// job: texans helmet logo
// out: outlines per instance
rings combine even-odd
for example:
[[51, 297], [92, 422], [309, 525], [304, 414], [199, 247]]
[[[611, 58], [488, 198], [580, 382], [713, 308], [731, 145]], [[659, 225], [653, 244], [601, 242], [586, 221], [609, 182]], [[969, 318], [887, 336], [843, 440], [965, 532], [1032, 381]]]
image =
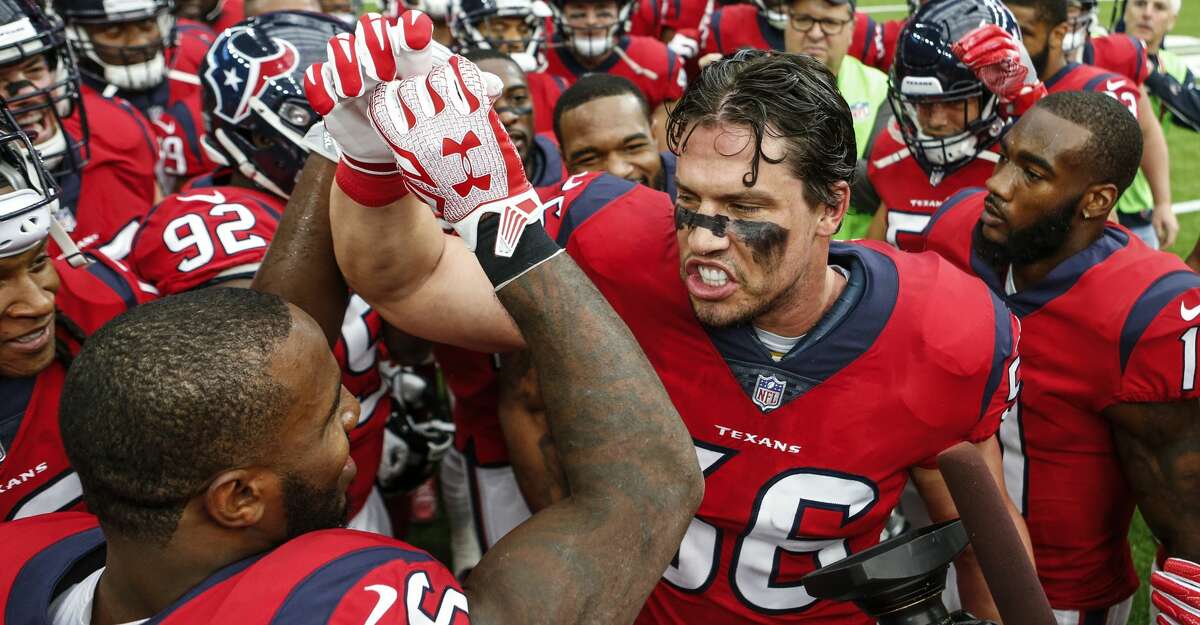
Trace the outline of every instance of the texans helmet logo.
[[238, 123], [248, 115], [251, 99], [260, 94], [272, 79], [290, 74], [297, 69], [301, 57], [294, 45], [282, 39], [272, 38], [275, 50], [264, 50], [260, 38], [254, 36], [252, 26], [233, 27], [223, 35], [224, 43], [219, 41], [211, 47], [207, 54], [207, 68], [203, 77], [212, 93], [217, 97], [213, 113], [231, 123]]

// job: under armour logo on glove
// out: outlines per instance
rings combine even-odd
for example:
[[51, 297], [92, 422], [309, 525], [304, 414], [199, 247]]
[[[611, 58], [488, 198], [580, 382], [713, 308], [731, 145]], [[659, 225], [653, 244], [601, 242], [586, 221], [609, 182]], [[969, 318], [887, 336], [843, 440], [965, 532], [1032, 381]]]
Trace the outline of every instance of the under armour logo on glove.
[[428, 75], [379, 85], [372, 94], [369, 112], [376, 129], [391, 148], [409, 189], [434, 209], [435, 214], [453, 227], [470, 249], [475, 250], [479, 220], [484, 215], [495, 212], [501, 220], [494, 254], [510, 258], [526, 225], [541, 220], [542, 203], [525, 176], [521, 159], [490, 104], [504, 89], [499, 77], [481, 71], [465, 58], [455, 55], [445, 65], [434, 68]]
[[479, 176], [474, 175], [473, 167], [467, 151], [481, 146], [481, 142], [474, 132], [468, 131], [460, 143], [449, 138], [445, 138], [443, 142], [443, 156], [460, 155], [463, 172], [466, 179], [463, 183], [453, 185], [454, 190], [462, 197], [466, 198], [473, 187], [485, 191], [491, 187], [491, 174], [486, 174]]

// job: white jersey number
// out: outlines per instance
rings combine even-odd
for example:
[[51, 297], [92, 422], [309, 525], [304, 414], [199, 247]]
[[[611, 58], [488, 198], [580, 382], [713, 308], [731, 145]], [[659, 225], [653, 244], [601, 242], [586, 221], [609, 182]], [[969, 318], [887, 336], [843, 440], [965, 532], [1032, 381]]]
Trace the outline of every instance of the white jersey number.
[[256, 218], [250, 210], [239, 204], [217, 204], [207, 212], [214, 217], [236, 216], [235, 220], [217, 224], [214, 229], [216, 243], [210, 234], [204, 220], [200, 215], [191, 213], [180, 216], [169, 223], [163, 233], [164, 244], [172, 253], [190, 253], [178, 265], [178, 270], [185, 273], [199, 269], [214, 259], [215, 243], [220, 245], [225, 253], [230, 256], [252, 249], [266, 247], [268, 243], [260, 236], [253, 234], [239, 238], [239, 236], [255, 226]]
[[377, 594], [376, 604], [363, 625], [376, 625], [389, 622], [406, 623], [410, 625], [450, 625], [459, 613], [466, 615], [468, 611], [467, 600], [464, 594], [456, 588], [447, 587], [442, 595], [434, 613], [430, 614], [422, 608], [422, 601], [431, 590], [431, 585], [427, 572], [417, 571], [407, 576], [404, 597], [405, 614], [403, 619], [384, 620], [400, 595], [394, 587], [382, 584], [376, 584], [364, 587], [363, 590]]
[[[786, 583], [778, 581], [775, 566], [781, 551], [812, 554], [817, 566], [826, 566], [850, 555], [845, 539], [819, 539], [793, 535], [808, 508], [841, 513], [843, 525], [854, 521], [870, 510], [878, 500], [878, 488], [871, 482], [861, 477], [809, 468], [784, 471], [769, 480], [759, 490], [751, 515], [749, 526], [737, 540], [730, 565], [732, 590], [742, 603], [759, 612], [779, 614], [800, 610], [815, 602], [799, 582]], [[696, 517], [686, 533], [676, 558], [664, 574], [666, 581], [685, 591], [703, 592], [716, 576], [721, 549], [721, 529]], [[696, 449], [701, 468], [706, 477], [716, 472], [734, 453], [697, 445]]]

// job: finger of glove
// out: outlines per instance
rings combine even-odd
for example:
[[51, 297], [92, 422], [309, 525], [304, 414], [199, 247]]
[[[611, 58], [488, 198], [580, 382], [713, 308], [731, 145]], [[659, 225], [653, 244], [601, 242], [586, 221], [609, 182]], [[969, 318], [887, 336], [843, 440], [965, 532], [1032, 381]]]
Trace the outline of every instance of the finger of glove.
[[985, 65], [995, 63], [1004, 58], [1019, 58], [1019, 44], [1006, 35], [993, 37], [981, 41], [977, 44], [963, 50], [960, 59], [969, 66]]
[[1164, 562], [1163, 571], [1169, 573], [1174, 574], [1187, 579], [1189, 582], [1200, 586], [1200, 564], [1179, 558], [1169, 558]]
[[331, 111], [336, 103], [336, 96], [330, 88], [329, 69], [325, 63], [316, 63], [306, 68], [304, 86], [306, 98], [316, 113], [324, 117]]
[[410, 9], [400, 16], [395, 23], [389, 25], [388, 32], [391, 45], [395, 55], [398, 78], [408, 78], [429, 73], [436, 64], [434, 52], [436, 43], [433, 39], [433, 22], [424, 12]]
[[396, 59], [392, 46], [389, 21], [378, 13], [367, 13], [360, 17], [356, 25], [354, 36], [355, 51], [359, 59], [366, 77], [375, 82], [386, 82], [395, 78], [397, 72]]
[[1183, 601], [1195, 608], [1200, 609], [1200, 585], [1193, 581], [1173, 573], [1162, 571], [1155, 571], [1151, 576], [1151, 586]]
[[333, 89], [339, 100], [360, 97], [365, 91], [365, 84], [355, 48], [354, 37], [346, 33], [340, 33], [329, 40], [327, 45], [328, 65], [331, 69], [330, 75]]
[[952, 52], [961, 58], [965, 54], [980, 45], [985, 41], [995, 38], [1002, 38], [1011, 39], [1011, 36], [1001, 28], [994, 24], [986, 24], [966, 33], [952, 47]]
[[1181, 625], [1200, 625], [1200, 612], [1188, 606], [1169, 594], [1155, 589], [1151, 594], [1151, 601], [1162, 614], [1176, 621]]
[[1166, 616], [1161, 613], [1158, 613], [1155, 620], [1156, 625], [1180, 625], [1178, 622]]
[[490, 100], [487, 95], [488, 89], [485, 85], [482, 73], [475, 65], [460, 55], [452, 55], [446, 65], [436, 67], [427, 76], [424, 82], [424, 90], [428, 97], [428, 103], [431, 108], [430, 115], [437, 115], [445, 106], [450, 106], [463, 115], [469, 115], [486, 105], [490, 105]]

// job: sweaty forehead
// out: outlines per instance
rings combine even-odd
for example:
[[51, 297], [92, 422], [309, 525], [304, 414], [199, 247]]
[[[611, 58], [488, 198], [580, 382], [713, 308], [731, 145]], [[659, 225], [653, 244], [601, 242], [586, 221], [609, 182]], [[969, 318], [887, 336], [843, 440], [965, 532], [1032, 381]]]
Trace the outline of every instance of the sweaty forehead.
[[1020, 152], [1026, 152], [1037, 155], [1054, 165], [1057, 169], [1085, 163], [1087, 158], [1086, 147], [1092, 136], [1091, 132], [1086, 128], [1057, 116], [1040, 108], [1035, 107], [1023, 116], [1007, 134], [1005, 138], [1010, 158]]
[[565, 112], [562, 118], [562, 133], [567, 152], [588, 147], [599, 147], [601, 143], [618, 142], [629, 136], [637, 133], [652, 134], [649, 121], [637, 98], [629, 94], [623, 94], [597, 98]]
[[801, 186], [783, 160], [785, 152], [782, 140], [766, 134], [760, 147], [752, 130], [746, 126], [723, 123], [712, 123], [695, 126], [684, 133], [684, 141], [677, 163], [677, 178], [680, 185], [700, 193], [716, 195], [746, 191], [744, 181], [749, 180], [757, 156], [757, 174], [753, 188], [769, 191], [790, 192], [799, 190]]

